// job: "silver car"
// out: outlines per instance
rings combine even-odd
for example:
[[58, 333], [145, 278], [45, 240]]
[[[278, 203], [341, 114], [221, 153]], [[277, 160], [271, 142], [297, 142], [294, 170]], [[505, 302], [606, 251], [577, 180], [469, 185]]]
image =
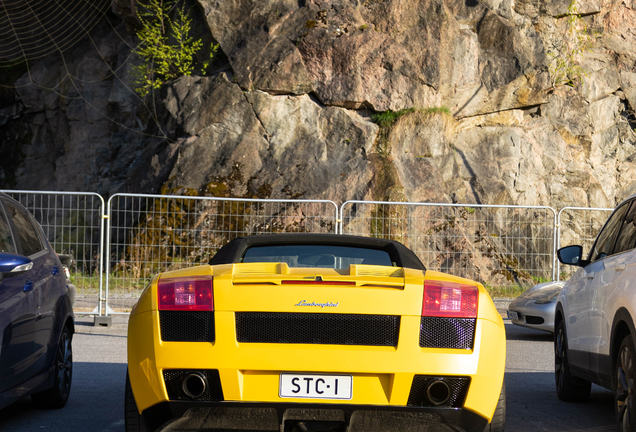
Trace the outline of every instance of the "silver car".
[[555, 316], [556, 300], [566, 281], [552, 281], [538, 284], [523, 293], [509, 304], [507, 314], [512, 323], [518, 325], [554, 333], [554, 320]]

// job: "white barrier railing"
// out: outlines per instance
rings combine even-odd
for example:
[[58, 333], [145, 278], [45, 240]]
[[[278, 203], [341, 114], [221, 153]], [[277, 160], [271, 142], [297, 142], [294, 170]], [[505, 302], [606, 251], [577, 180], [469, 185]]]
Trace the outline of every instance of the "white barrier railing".
[[549, 206], [515, 206], [468, 204], [422, 203], [367, 201], [348, 201], [342, 205], [340, 211], [342, 222], [340, 233], [388, 238], [400, 241], [416, 253], [428, 269], [446, 272], [475, 280], [494, 287], [502, 287], [514, 285], [530, 286], [537, 281], [555, 279], [554, 259], [556, 247], [555, 226], [557, 213]]
[[241, 235], [290, 232], [337, 233], [338, 206], [329, 200], [283, 200], [124, 194], [115, 194], [108, 200], [107, 231], [106, 283], [107, 313], [113, 313], [114, 309], [129, 310], [153, 275], [158, 272], [207, 263], [217, 250], [230, 240]]
[[74, 307], [76, 311], [98, 315], [102, 315], [101, 302], [103, 298], [103, 261], [104, 215], [105, 207], [103, 198], [97, 193], [32, 191], [18, 190], [2, 190], [27, 208], [39, 222], [56, 253], [73, 255], [73, 263], [70, 270], [71, 281], [78, 289]]
[[442, 271], [477, 280], [492, 286], [525, 285], [544, 280], [558, 280], [568, 275], [570, 269], [561, 269], [556, 259], [556, 251], [561, 245], [581, 244], [588, 252], [598, 232], [613, 209], [601, 208], [564, 207], [557, 213], [552, 207], [467, 204], [383, 202], [379, 201], [346, 201], [340, 208], [329, 200], [275, 200], [128, 194], [114, 194], [105, 205], [103, 198], [96, 193], [3, 190], [21, 203], [37, 218], [56, 252], [72, 254], [75, 262], [71, 271], [71, 279], [78, 289], [75, 311], [99, 315], [128, 312], [153, 275], [158, 272], [206, 263], [223, 244], [240, 235], [288, 232], [315, 232], [359, 235], [395, 239], [412, 249], [429, 269]]

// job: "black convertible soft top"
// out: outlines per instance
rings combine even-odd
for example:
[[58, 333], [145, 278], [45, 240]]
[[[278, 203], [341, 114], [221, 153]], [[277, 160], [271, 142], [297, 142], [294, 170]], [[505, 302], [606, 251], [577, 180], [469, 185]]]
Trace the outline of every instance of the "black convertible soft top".
[[303, 245], [326, 245], [356, 247], [386, 251], [397, 266], [426, 271], [426, 269], [418, 257], [409, 249], [398, 241], [357, 236], [330, 234], [287, 233], [285, 234], [273, 234], [246, 236], [236, 238], [223, 246], [209, 262], [210, 265], [239, 263], [244, 255], [246, 250], [251, 247], [258, 246]]

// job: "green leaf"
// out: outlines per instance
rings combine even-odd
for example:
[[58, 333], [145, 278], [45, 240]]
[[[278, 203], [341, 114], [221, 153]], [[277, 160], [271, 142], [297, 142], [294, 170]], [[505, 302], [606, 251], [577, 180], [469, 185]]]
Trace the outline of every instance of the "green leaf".
[[[200, 39], [195, 39], [190, 34], [192, 30], [192, 20], [185, 8], [185, 2], [177, 9], [178, 0], [139, 0], [138, 5], [138, 13], [141, 23], [141, 29], [136, 33], [140, 41], [135, 51], [143, 64], [132, 69], [135, 79], [136, 91], [144, 98], [151, 89], [158, 89], [167, 81], [175, 79], [181, 76], [190, 76], [195, 68], [195, 57], [204, 44]], [[212, 45], [209, 59], [202, 63], [202, 69], [206, 69], [217, 51], [219, 45]], [[170, 16], [174, 8], [175, 19]]]

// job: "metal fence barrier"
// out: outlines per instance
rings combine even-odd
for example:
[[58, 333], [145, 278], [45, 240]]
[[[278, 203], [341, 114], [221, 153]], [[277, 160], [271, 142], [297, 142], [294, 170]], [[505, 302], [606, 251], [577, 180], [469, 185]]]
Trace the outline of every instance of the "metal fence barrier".
[[555, 231], [556, 211], [550, 207], [536, 206], [506, 206], [494, 205], [349, 201], [341, 205], [342, 226], [339, 233], [386, 238], [400, 241], [416, 253], [428, 269], [445, 272], [475, 280], [495, 288], [514, 286], [532, 286], [535, 282], [554, 279], [554, 261], [556, 242]]
[[414, 251], [429, 269], [445, 272], [479, 281], [490, 287], [529, 286], [537, 282], [567, 278], [575, 269], [561, 268], [556, 259], [556, 249], [562, 245], [581, 244], [586, 254], [613, 208], [564, 207], [558, 213], [550, 207], [431, 203], [406, 203], [371, 201], [347, 201], [340, 208], [329, 200], [273, 200], [128, 194], [114, 194], [105, 206], [102, 196], [94, 193], [3, 190], [23, 204], [38, 220], [56, 252], [71, 254], [74, 259], [70, 279], [78, 288], [75, 311], [99, 315], [128, 312], [155, 273], [206, 263], [223, 244], [240, 235], [289, 232], [335, 233], [368, 236], [398, 240]]
[[108, 201], [106, 275], [106, 314], [127, 313], [153, 275], [159, 272], [207, 263], [217, 250], [227, 242], [240, 235], [292, 232], [327, 233], [337, 233], [338, 206], [329, 200], [268, 200], [155, 195], [115, 194]]
[[[557, 249], [564, 246], [577, 244], [583, 246], [583, 253], [586, 254], [590, 251], [599, 232], [611, 213], [615, 209], [607, 208], [564, 207], [559, 211], [557, 219]], [[571, 266], [567, 266], [561, 267], [559, 262], [556, 259], [557, 268], [556, 280], [567, 279], [579, 268]]]
[[54, 250], [60, 254], [70, 254], [73, 258], [73, 263], [70, 269], [71, 282], [76, 286], [78, 290], [74, 307], [75, 311], [93, 314], [102, 314], [99, 300], [103, 296], [103, 271], [102, 264], [104, 229], [103, 218], [105, 207], [103, 198], [97, 193], [28, 191], [20, 190], [3, 190], [26, 207], [41, 225]]

